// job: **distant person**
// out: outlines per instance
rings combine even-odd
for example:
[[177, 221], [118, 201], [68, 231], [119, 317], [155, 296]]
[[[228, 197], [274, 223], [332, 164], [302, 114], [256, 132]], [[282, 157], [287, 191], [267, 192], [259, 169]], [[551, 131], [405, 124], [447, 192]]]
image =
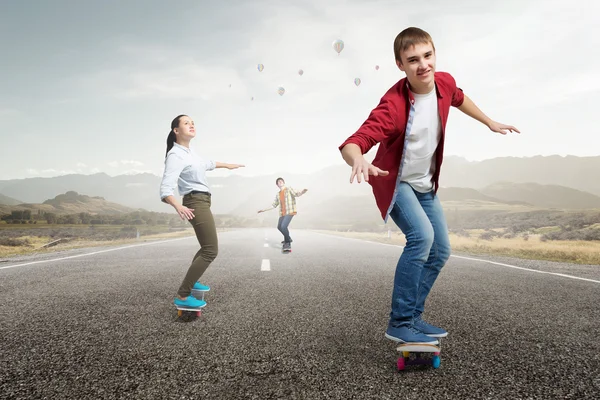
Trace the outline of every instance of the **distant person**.
[[290, 236], [288, 227], [293, 217], [297, 214], [296, 197], [299, 197], [308, 191], [304, 188], [301, 192], [297, 192], [292, 188], [285, 185], [284, 179], [280, 177], [276, 179], [276, 184], [279, 189], [271, 208], [258, 210], [258, 213], [269, 211], [278, 207], [279, 205], [279, 218], [277, 228], [282, 234], [284, 239], [282, 242], [283, 249], [290, 249], [292, 240]]
[[[210, 209], [211, 205], [211, 192], [204, 172], [219, 168], [234, 169], [245, 166], [238, 164], [228, 164], [205, 159], [198, 156], [189, 146], [190, 142], [196, 135], [194, 122], [188, 115], [179, 115], [171, 122], [171, 130], [168, 135], [164, 172], [160, 188], [160, 197], [162, 201], [173, 206], [182, 219], [189, 220], [194, 229], [201, 248], [196, 254], [178, 291], [178, 295], [173, 302], [178, 306], [197, 308], [205, 306], [207, 302], [195, 298], [191, 293], [192, 289], [202, 291], [209, 291], [210, 287], [197, 282], [218, 254], [218, 241], [216, 228], [213, 216]], [[182, 204], [178, 203], [174, 196], [176, 186], [183, 197]]]
[[[443, 156], [446, 123], [451, 105], [485, 125], [492, 131], [503, 134], [514, 131], [519, 132], [515, 127], [496, 122], [485, 115], [463, 92], [449, 73], [436, 71], [436, 56], [433, 41], [428, 33], [418, 28], [410, 27], [398, 34], [394, 42], [395, 63], [406, 75], [388, 90], [360, 128], [339, 147], [344, 160], [352, 169], [350, 184], [356, 175], [359, 184], [362, 176], [372, 187], [376, 203], [385, 222], [389, 215], [406, 236], [406, 245], [396, 266], [389, 322], [385, 335], [389, 339], [399, 342], [438, 344], [437, 338], [445, 337], [448, 333], [445, 329], [429, 324], [422, 319], [425, 301], [442, 268], [448, 260], [451, 251], [446, 221], [440, 201], [436, 194]], [[379, 142], [379, 148], [372, 165], [362, 156]]]

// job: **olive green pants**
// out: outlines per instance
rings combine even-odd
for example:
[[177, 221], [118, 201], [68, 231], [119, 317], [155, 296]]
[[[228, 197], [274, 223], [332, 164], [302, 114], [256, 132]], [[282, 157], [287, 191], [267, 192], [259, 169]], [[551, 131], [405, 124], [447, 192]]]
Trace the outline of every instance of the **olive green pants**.
[[211, 199], [210, 195], [203, 193], [196, 193], [192, 194], [186, 194], [183, 198], [182, 204], [188, 208], [193, 209], [194, 218], [190, 221], [195, 231], [196, 236], [201, 247], [194, 257], [186, 275], [178, 291], [178, 295], [182, 297], [186, 297], [190, 295], [193, 286], [204, 273], [208, 267], [218, 254], [218, 240], [216, 228], [213, 216], [210, 209], [211, 205]]

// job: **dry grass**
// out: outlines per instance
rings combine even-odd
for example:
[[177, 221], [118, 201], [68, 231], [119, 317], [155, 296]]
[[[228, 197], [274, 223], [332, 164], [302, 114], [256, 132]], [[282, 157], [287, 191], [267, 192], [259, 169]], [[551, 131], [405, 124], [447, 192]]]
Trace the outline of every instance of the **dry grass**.
[[[495, 238], [491, 240], [481, 240], [478, 235], [484, 232], [481, 230], [468, 231], [473, 236], [469, 238], [450, 233], [450, 240], [453, 251], [477, 254], [509, 256], [528, 259], [555, 261], [582, 264], [600, 265], [600, 241], [550, 241], [542, 242], [539, 235], [530, 235], [527, 241], [523, 237], [507, 238]], [[320, 231], [324, 233], [370, 241], [400, 245], [405, 245], [404, 235], [398, 232], [392, 232], [390, 239], [386, 233], [358, 232]]]
[[[105, 240], [99, 241], [80, 239], [72, 239], [66, 242], [58, 244], [52, 247], [42, 248], [42, 246], [56, 239], [48, 237], [26, 236], [22, 236], [16, 239], [29, 240], [29, 246], [4, 246], [0, 245], [0, 258], [12, 256], [39, 253], [49, 253], [79, 248], [109, 246], [139, 243], [155, 240], [175, 238], [189, 236], [194, 236], [194, 232], [192, 228], [188, 228], [184, 230], [175, 232], [168, 232], [142, 236], [139, 240], [134, 238], [130, 239]], [[224, 229], [218, 229], [219, 232], [226, 230]]]

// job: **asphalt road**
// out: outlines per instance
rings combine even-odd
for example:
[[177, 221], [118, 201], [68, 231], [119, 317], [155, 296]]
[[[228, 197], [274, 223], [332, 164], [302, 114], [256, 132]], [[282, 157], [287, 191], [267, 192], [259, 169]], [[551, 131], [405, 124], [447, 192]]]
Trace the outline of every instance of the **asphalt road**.
[[220, 233], [220, 255], [201, 280], [212, 287], [203, 317], [191, 322], [181, 322], [171, 301], [198, 246], [194, 237], [121, 248], [93, 248], [31, 258], [0, 260], [0, 399], [115, 399], [120, 398], [187, 399], [587, 399], [600, 398], [600, 266], [572, 266], [549, 262], [500, 259], [453, 256], [440, 274], [426, 305], [424, 318], [449, 330], [449, 336], [442, 341], [441, 368], [417, 367], [397, 372], [395, 343], [384, 338], [395, 266], [402, 248], [323, 235], [307, 231], [295, 231], [292, 225], [293, 253], [280, 254], [281, 235], [275, 230], [243, 230]]

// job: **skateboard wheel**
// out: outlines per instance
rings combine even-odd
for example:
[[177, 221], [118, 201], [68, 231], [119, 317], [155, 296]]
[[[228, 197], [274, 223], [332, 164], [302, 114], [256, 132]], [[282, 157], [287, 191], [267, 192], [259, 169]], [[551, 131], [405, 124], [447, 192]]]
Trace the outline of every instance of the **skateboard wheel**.
[[404, 351], [403, 352], [403, 357], [408, 358], [410, 357], [410, 352]]
[[439, 355], [434, 355], [432, 365], [433, 363], [433, 368], [437, 369], [438, 368], [439, 368], [441, 363], [441, 359]]
[[181, 317], [182, 315], [182, 310], [178, 310], [178, 316]]
[[401, 358], [398, 358], [397, 365], [398, 370], [400, 371], [404, 370], [405, 366], [405, 361], [403, 357], [399, 357]]
[[197, 317], [200, 317], [201, 315], [201, 311], [197, 311], [196, 314]]
[[435, 352], [434, 354], [435, 356], [439, 356], [440, 354], [440, 352]]

